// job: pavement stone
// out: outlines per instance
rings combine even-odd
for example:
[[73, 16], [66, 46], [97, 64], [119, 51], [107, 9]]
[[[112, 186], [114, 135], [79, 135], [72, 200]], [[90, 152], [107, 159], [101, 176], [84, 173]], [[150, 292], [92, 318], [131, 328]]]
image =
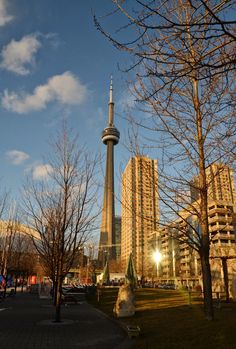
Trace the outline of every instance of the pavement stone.
[[114, 321], [101, 312], [94, 308], [86, 302], [75, 304], [62, 305], [61, 309], [62, 323], [57, 324], [53, 322], [55, 314], [55, 309], [50, 299], [39, 299], [38, 295], [25, 292], [18, 293], [13, 297], [9, 297], [0, 303], [0, 349], [85, 349], [130, 349], [134, 341], [128, 337], [126, 331], [122, 328], [118, 322]]

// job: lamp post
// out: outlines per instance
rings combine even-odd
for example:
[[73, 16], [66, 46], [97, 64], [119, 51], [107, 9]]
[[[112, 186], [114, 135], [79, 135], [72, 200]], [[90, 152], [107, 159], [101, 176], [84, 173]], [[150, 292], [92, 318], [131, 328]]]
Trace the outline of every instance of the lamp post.
[[156, 264], [157, 278], [159, 277], [158, 268], [159, 268], [159, 264], [162, 258], [162, 255], [159, 250], [155, 250], [153, 254], [153, 258]]

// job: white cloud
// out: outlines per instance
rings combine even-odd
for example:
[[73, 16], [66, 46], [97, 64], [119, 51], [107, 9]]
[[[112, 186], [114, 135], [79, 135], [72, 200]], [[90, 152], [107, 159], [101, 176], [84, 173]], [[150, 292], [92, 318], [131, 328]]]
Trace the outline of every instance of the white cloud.
[[37, 38], [36, 34], [29, 35], [25, 36], [20, 40], [15, 42], [14, 38], [7, 46], [3, 47], [1, 54], [2, 57], [1, 68], [15, 73], [21, 75], [26, 75], [30, 73], [30, 69], [29, 68], [33, 66], [35, 62], [35, 55], [41, 46], [41, 44]]
[[116, 104], [119, 109], [123, 110], [127, 110], [131, 109], [135, 107], [135, 98], [129, 90], [125, 90], [122, 94], [120, 98], [119, 99]]
[[78, 78], [74, 76], [71, 72], [66, 72], [62, 74], [54, 76], [49, 79], [45, 85], [41, 85], [35, 88], [32, 94], [23, 94], [25, 93], [18, 94], [14, 92], [8, 92], [8, 90], [4, 90], [4, 94], [2, 98], [2, 104], [5, 109], [21, 114], [26, 113], [33, 111], [38, 111], [44, 109], [48, 103], [55, 101], [61, 104], [66, 105], [77, 105], [82, 103], [86, 97], [87, 91], [86, 86], [81, 84]]
[[50, 174], [51, 172], [52, 174], [53, 169], [50, 164], [45, 164], [43, 165], [35, 165], [32, 169], [32, 176], [34, 180], [46, 179]]
[[7, 1], [5, 0], [0, 0], [0, 26], [4, 26], [5, 25], [13, 19], [13, 16], [12, 16], [8, 14], [7, 13]]
[[7, 151], [6, 154], [7, 159], [13, 164], [15, 165], [19, 165], [23, 163], [23, 162], [29, 158], [29, 155], [26, 153], [22, 151], [14, 150], [9, 150], [11, 151]]

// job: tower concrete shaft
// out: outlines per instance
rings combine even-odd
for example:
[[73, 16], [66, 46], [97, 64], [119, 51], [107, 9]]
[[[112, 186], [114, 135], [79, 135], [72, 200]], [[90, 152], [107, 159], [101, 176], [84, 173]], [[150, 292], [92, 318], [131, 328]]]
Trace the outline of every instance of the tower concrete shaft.
[[108, 123], [107, 127], [103, 130], [102, 135], [102, 142], [107, 146], [106, 161], [106, 168], [104, 188], [104, 193], [101, 228], [100, 237], [99, 260], [103, 265], [106, 259], [116, 259], [115, 238], [115, 217], [114, 182], [114, 147], [119, 141], [120, 134], [114, 125], [114, 114], [113, 91], [112, 81], [111, 79], [110, 89], [109, 108], [108, 119]]

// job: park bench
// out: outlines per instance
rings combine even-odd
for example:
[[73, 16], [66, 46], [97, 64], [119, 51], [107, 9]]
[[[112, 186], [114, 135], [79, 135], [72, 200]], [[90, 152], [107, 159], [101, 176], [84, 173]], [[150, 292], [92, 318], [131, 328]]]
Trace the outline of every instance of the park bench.
[[66, 293], [62, 295], [62, 300], [63, 302], [68, 304], [69, 303], [73, 303], [77, 304], [76, 303], [85, 301], [85, 293], [81, 292], [76, 293], [74, 292], [66, 292]]
[[136, 337], [140, 335], [140, 327], [136, 325], [127, 325], [127, 329], [128, 335], [129, 338]]

